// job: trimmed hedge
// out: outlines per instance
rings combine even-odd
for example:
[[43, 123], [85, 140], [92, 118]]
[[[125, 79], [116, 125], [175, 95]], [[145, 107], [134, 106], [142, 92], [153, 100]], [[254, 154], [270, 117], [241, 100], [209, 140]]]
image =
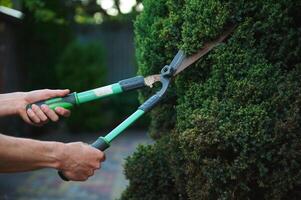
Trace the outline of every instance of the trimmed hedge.
[[[135, 23], [137, 54], [140, 74], [146, 75], [158, 72], [165, 64], [169, 63], [180, 47], [188, 54], [194, 53], [207, 41], [218, 36], [230, 24], [237, 24], [235, 32], [226, 42], [215, 49], [179, 76], [170, 91], [166, 101], [151, 112], [152, 123], [150, 134], [156, 141], [154, 145], [139, 147], [135, 153], [126, 160], [125, 173], [130, 183], [121, 200], [154, 199], [300, 199], [301, 175], [301, 38], [301, 2], [292, 0], [264, 1], [222, 0], [144, 0], [144, 12], [138, 17]], [[150, 93], [141, 93], [140, 98], [145, 99]]]
[[[173, 179], [168, 162], [166, 158], [166, 145], [163, 143], [169, 141], [162, 139], [157, 143], [153, 145], [144, 146], [140, 145], [137, 149], [137, 152], [133, 156], [128, 158], [125, 166], [126, 170], [125, 173], [127, 177], [132, 177], [130, 186], [128, 188], [123, 194], [123, 199], [143, 199], [147, 200], [158, 199], [158, 194], [160, 194], [160, 199], [176, 199], [178, 195], [176, 188], [173, 185]], [[139, 190], [140, 189], [142, 185], [143, 189]], [[160, 174], [160, 176], [157, 175]]]

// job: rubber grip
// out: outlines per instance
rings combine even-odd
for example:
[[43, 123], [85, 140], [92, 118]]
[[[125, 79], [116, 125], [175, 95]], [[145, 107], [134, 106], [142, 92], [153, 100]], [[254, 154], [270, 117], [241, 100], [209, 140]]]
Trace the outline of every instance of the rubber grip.
[[146, 112], [147, 112], [153, 108], [161, 99], [162, 97], [156, 94], [152, 96], [141, 105], [138, 109], [142, 110]]
[[144, 77], [142, 76], [138, 76], [131, 78], [123, 80], [122, 80], [118, 82], [122, 88], [123, 91], [128, 91], [133, 90], [144, 87], [146, 86], [144, 81]]
[[[99, 137], [96, 141], [91, 144], [91, 146], [95, 148], [100, 150], [101, 151], [105, 151], [108, 147], [109, 149], [110, 144], [107, 142], [106, 141], [103, 137]], [[62, 180], [66, 181], [70, 181], [69, 180], [63, 173], [64, 172], [58, 171], [58, 174]]]
[[108, 148], [109, 148], [110, 145], [109, 144], [105, 139], [106, 138], [100, 137], [96, 140], [96, 141], [91, 144], [91, 146], [95, 148], [101, 150], [99, 151], [104, 151]]
[[76, 105], [77, 101], [76, 97], [77, 97], [76, 91], [64, 97], [59, 97], [45, 100], [36, 102], [32, 104], [28, 104], [26, 107], [27, 110], [30, 109], [33, 104], [38, 105], [36, 106], [41, 106], [45, 104], [45, 105], [49, 106], [49, 108], [53, 110], [58, 107], [62, 107], [66, 109], [69, 109]]

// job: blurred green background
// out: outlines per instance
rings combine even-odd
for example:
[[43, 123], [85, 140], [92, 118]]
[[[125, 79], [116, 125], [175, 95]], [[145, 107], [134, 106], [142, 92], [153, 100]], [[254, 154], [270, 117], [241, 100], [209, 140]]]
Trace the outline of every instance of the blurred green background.
[[[140, 0], [77, 0], [55, 1], [31, 0], [0, 0], [0, 36], [2, 40], [2, 45], [11, 47], [11, 50], [5, 49], [0, 66], [0, 75], [4, 78], [0, 87], [1, 93], [17, 91], [27, 91], [46, 88], [66, 88], [78, 92], [98, 87], [131, 77], [136, 75], [136, 64], [134, 56], [133, 27], [132, 21], [144, 9]], [[47, 130], [60, 127], [71, 132], [94, 132], [100, 130], [110, 129], [118, 124], [136, 109], [139, 105], [137, 98], [137, 92], [133, 92], [80, 106], [73, 110], [71, 117], [65, 120], [59, 125], [52, 124], [45, 126], [42, 130]], [[18, 132], [24, 132], [24, 124], [17, 119], [3, 119], [0, 123], [1, 131]], [[144, 128], [147, 120], [144, 119], [135, 124], [135, 128]], [[14, 11], [23, 11], [15, 16]], [[14, 126], [6, 126], [8, 122]]]

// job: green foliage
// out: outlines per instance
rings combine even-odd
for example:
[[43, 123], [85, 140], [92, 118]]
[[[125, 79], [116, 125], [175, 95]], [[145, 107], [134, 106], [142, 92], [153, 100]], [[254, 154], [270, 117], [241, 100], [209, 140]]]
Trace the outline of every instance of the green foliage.
[[[60, 19], [67, 18], [68, 12], [66, 12], [67, 6], [60, 1], [50, 1], [31, 0], [27, 1], [23, 1], [23, 6], [24, 18], [22, 22], [22, 34], [19, 35], [20, 39], [22, 56], [22, 62], [25, 68], [28, 81], [26, 90], [29, 90], [41, 88], [57, 88], [58, 86], [55, 68], [60, 56], [68, 44], [73, 40], [73, 36], [70, 25], [65, 23], [59, 23]], [[51, 10], [51, 12], [56, 13], [54, 19], [39, 17], [37, 16], [37, 12], [47, 12], [44, 10]]]
[[[78, 42], [72, 42], [66, 49], [62, 54], [61, 58], [58, 65], [56, 66], [56, 70], [60, 88], [67, 88], [73, 91], [83, 91], [94, 88], [104, 85], [105, 79], [104, 52], [102, 46], [96, 42], [86, 43], [88, 44], [82, 44]], [[102, 106], [101, 102], [93, 102], [79, 107], [73, 112], [71, 117], [67, 121], [70, 128], [74, 131], [96, 131], [100, 129], [104, 122], [100, 118], [101, 114]]]
[[0, 0], [0, 6], [10, 7], [11, 9], [12, 5], [12, 1], [10, 0]]
[[29, 11], [34, 17], [36, 22], [48, 22], [58, 24], [62, 24], [67, 23], [67, 15], [65, 14], [71, 14], [72, 10], [67, 10], [67, 6], [65, 5], [61, 2], [50, 1], [38, 0], [21, 0], [20, 2], [22, 3], [24, 8]]
[[[57, 1], [35, 0], [19, 0], [23, 5], [33, 13], [37, 21], [48, 22], [52, 22], [60, 24], [74, 22], [80, 24], [100, 24], [104, 21], [114, 21], [123, 22], [127, 23], [135, 18], [138, 13], [140, 12], [138, 8], [142, 0], [137, 0], [135, 6], [134, 4], [130, 13], [122, 13], [121, 6], [121, 2], [118, 0], [113, 0], [113, 4], [111, 8], [107, 9], [103, 9], [100, 5], [100, 1], [93, 0], [85, 1], [77, 1], [71, 0]], [[57, 9], [53, 9], [50, 5], [57, 4], [61, 4], [64, 9], [60, 10], [68, 13], [68, 17], [63, 16]], [[10, 0], [0, 0], [0, 3], [5, 2], [9, 2], [11, 6], [12, 4]], [[115, 9], [116, 13], [112, 15], [109, 11], [111, 9]]]
[[[142, 194], [159, 199], [300, 199], [301, 167], [300, 151], [301, 141], [300, 137], [301, 129], [301, 45], [300, 2], [291, 0], [270, 1], [194, 0], [180, 1], [176, 0], [158, 1], [144, 0], [145, 11], [135, 21], [136, 33], [137, 56], [139, 65], [139, 73], [144, 75], [158, 72], [167, 63], [171, 60], [178, 48], [182, 48], [188, 54], [195, 52], [207, 41], [218, 36], [229, 24], [236, 24], [237, 28], [229, 40], [215, 49], [179, 76], [169, 94], [165, 104], [158, 107], [151, 113], [151, 136], [156, 139], [156, 143], [150, 147], [152, 154], [141, 147], [127, 162], [125, 172], [131, 183], [121, 199], [144, 199]], [[169, 192], [149, 189], [155, 184], [160, 187], [159, 179], [163, 179], [164, 175], [168, 176]], [[142, 93], [139, 98], [144, 99], [150, 94]], [[156, 171], [163, 163], [165, 171]], [[152, 162], [152, 169], [148, 167], [147, 162]], [[127, 173], [133, 171], [137, 173]]]
[[[167, 165], [165, 146], [158, 143], [154, 145], [139, 146], [136, 152], [131, 156], [127, 158], [125, 174], [131, 177], [130, 184], [129, 188], [122, 194], [122, 198], [124, 199], [139, 200], [137, 199], [151, 200], [155, 199], [170, 200], [176, 199], [177, 193], [174, 187], [170, 187], [173, 185], [173, 181], [168, 164]], [[162, 139], [161, 143], [165, 142]]]

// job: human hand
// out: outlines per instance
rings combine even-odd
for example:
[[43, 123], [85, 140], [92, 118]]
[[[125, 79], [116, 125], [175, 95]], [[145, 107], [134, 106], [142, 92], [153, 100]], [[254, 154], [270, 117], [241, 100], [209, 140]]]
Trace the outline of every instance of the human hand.
[[[30, 124], [40, 126], [46, 123], [50, 120], [54, 122], [58, 121], [59, 120], [59, 116], [63, 116], [66, 117], [70, 116], [70, 111], [61, 107], [57, 107], [55, 110], [51, 110], [47, 105], [43, 105], [40, 107], [32, 103], [34, 103], [43, 100], [50, 99], [48, 98], [61, 97], [66, 96], [71, 91], [67, 90], [54, 90], [45, 89], [41, 90], [37, 90], [29, 92], [26, 92], [22, 93], [22, 97], [19, 100], [19, 104], [17, 112], [21, 117], [24, 121]], [[26, 106], [29, 104], [33, 104], [31, 108], [27, 110], [26, 111]]]
[[101, 168], [101, 162], [105, 161], [105, 154], [99, 150], [84, 143], [80, 142], [70, 143], [64, 145], [64, 147], [59, 156], [60, 163], [58, 168], [64, 175], [67, 179], [74, 181], [86, 181], [89, 177], [94, 175], [94, 171]]

